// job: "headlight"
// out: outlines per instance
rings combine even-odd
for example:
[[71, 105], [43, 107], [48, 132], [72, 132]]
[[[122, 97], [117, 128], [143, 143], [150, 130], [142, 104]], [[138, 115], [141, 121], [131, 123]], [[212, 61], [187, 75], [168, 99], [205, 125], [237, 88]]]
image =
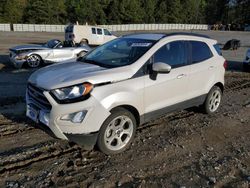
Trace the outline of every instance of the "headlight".
[[18, 55], [14, 58], [17, 60], [24, 60], [28, 57], [25, 55]]
[[71, 102], [72, 100], [79, 99], [83, 99], [92, 91], [93, 87], [93, 85], [89, 83], [83, 83], [85, 84], [81, 84], [65, 88], [56, 89], [51, 91], [53, 97], [54, 95], [59, 101], [64, 102], [62, 101]]

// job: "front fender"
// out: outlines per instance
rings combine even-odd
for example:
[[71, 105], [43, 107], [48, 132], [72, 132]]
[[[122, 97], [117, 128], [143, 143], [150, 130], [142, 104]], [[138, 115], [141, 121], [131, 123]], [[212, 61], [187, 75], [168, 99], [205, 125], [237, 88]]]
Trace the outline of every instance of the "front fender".
[[136, 108], [140, 115], [143, 114], [143, 99], [142, 95], [140, 98], [139, 96], [129, 92], [127, 92], [123, 91], [125, 92], [120, 92], [114, 93], [106, 97], [102, 100], [101, 101], [102, 106], [109, 111], [110, 111], [114, 108], [119, 106], [126, 105], [132, 106], [135, 108]]

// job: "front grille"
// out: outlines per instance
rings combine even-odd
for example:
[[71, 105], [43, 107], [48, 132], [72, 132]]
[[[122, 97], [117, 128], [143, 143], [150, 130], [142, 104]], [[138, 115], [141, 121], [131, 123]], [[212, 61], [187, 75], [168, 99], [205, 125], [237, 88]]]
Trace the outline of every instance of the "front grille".
[[29, 99], [33, 104], [34, 105], [39, 108], [42, 109], [47, 110], [51, 110], [52, 106], [51, 105], [47, 99], [44, 95], [43, 92], [45, 92], [41, 89], [31, 84], [28, 84], [28, 88], [27, 91]]

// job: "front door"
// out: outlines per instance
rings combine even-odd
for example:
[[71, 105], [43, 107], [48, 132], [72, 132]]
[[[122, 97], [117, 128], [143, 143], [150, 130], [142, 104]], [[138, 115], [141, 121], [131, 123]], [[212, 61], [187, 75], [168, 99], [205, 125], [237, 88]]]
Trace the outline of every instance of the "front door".
[[183, 41], [175, 41], [166, 44], [159, 49], [152, 57], [152, 63], [162, 62], [170, 65], [173, 69], [168, 73], [157, 73], [157, 75], [151, 74], [145, 77], [145, 95], [144, 99], [145, 109], [145, 119], [147, 122], [147, 118], [150, 118], [150, 115], [159, 115], [164, 112], [171, 108], [178, 108], [178, 104], [188, 99], [187, 95], [188, 91], [188, 83], [189, 67], [185, 65], [187, 65], [187, 52], [186, 43]]

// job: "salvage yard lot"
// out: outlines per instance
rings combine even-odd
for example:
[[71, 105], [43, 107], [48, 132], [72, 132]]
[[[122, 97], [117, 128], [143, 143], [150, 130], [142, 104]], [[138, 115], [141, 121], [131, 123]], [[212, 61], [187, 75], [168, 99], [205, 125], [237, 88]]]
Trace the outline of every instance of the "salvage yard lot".
[[[40, 187], [54, 186], [85, 187], [94, 187], [98, 186], [111, 187], [119, 186], [130, 187], [134, 186], [149, 187], [178, 187], [182, 186], [191, 187], [209, 186], [224, 187], [249, 187], [250, 183], [250, 73], [242, 71], [242, 64], [246, 51], [250, 46], [250, 32], [241, 32], [199, 31], [198, 33], [206, 34], [217, 40], [222, 45], [228, 40], [235, 38], [241, 40], [242, 46], [238, 51], [223, 51], [223, 55], [229, 61], [229, 69], [226, 74], [226, 82], [222, 106], [215, 115], [205, 115], [195, 108], [173, 113], [139, 127], [134, 141], [131, 147], [124, 153], [109, 157], [97, 151], [85, 151], [76, 145], [52, 138], [40, 130], [36, 128], [34, 124], [25, 117], [25, 105], [24, 97], [28, 77], [34, 70], [23, 69], [17, 70], [12, 67], [8, 61], [8, 48], [19, 44], [42, 43], [54, 38], [63, 40], [63, 33], [28, 33], [0, 32], [0, 168], [0, 187], [9, 186], [17, 186], [34, 187], [33, 185]], [[116, 33], [120, 35], [125, 33]]]

